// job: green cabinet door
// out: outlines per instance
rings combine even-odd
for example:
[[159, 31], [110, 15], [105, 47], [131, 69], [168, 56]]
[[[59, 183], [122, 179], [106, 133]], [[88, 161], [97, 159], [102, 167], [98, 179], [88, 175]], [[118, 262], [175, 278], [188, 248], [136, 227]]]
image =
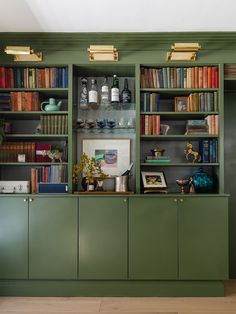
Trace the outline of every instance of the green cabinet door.
[[177, 279], [178, 274], [177, 249], [177, 206], [174, 198], [151, 197], [143, 197], [141, 198], [131, 198], [129, 202], [130, 207], [129, 212], [129, 279]]
[[219, 280], [228, 278], [228, 199], [225, 197], [192, 197], [190, 198], [184, 198], [182, 202], [178, 202], [179, 206], [179, 279], [200, 280]]
[[79, 200], [79, 279], [127, 279], [127, 209], [128, 199], [121, 197], [80, 197]]
[[45, 197], [34, 197], [30, 203], [29, 208], [29, 279], [77, 279], [77, 199], [68, 197]]
[[1, 197], [0, 200], [0, 279], [28, 279], [28, 205], [27, 198], [21, 197]]

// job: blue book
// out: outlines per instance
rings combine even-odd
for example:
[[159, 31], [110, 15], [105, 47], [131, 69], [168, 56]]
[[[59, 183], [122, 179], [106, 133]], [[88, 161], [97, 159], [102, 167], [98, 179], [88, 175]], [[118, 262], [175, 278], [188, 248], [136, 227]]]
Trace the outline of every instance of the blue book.
[[38, 186], [39, 193], [68, 193], [68, 183], [39, 183]]

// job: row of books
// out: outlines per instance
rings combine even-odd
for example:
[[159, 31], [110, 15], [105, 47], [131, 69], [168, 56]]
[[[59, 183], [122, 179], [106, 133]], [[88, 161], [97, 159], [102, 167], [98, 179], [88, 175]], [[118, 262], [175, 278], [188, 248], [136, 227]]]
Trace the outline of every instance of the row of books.
[[62, 164], [58, 165], [54, 165], [39, 167], [35, 167], [31, 168], [31, 192], [34, 193], [38, 193], [39, 191], [39, 183], [60, 183], [67, 182], [67, 178], [68, 174], [67, 165], [63, 165]]
[[25, 162], [51, 162], [51, 160], [48, 156], [43, 154], [44, 151], [50, 151], [54, 149], [54, 148], [59, 149], [62, 151], [62, 161], [67, 161], [67, 142], [65, 141], [59, 144], [60, 147], [55, 147], [52, 145], [48, 143], [23, 142], [3, 142], [0, 146], [0, 162], [17, 162], [18, 160], [18, 155], [20, 154], [24, 154], [25, 156]]
[[140, 79], [141, 83], [141, 88], [218, 88], [219, 83], [218, 76], [218, 68], [215, 66], [205, 66], [201, 67], [173, 67], [153, 68], [149, 68], [141, 67], [141, 75]]
[[14, 111], [20, 112], [23, 111], [39, 111], [40, 109], [40, 101], [39, 92], [12, 92], [10, 93], [11, 101], [11, 110]]
[[9, 93], [0, 93], [0, 111], [7, 111], [11, 110], [11, 98]]
[[143, 92], [145, 93], [141, 93], [141, 111], [146, 112], [158, 112], [159, 110], [160, 94], [156, 93]]
[[218, 111], [218, 93], [216, 92], [210, 93], [212, 92], [202, 92], [198, 93], [192, 93], [188, 96], [187, 101], [187, 111], [190, 112], [205, 112]]
[[218, 161], [218, 141], [215, 139], [211, 139], [213, 140], [201, 140], [199, 143], [199, 152], [201, 156], [201, 161], [204, 163], [217, 163]]
[[68, 67], [62, 67], [32, 68], [16, 67], [12, 68], [4, 67], [0, 67], [0, 88], [68, 88]]
[[[175, 111], [200, 112], [198, 111], [203, 112], [218, 111], [218, 92], [201, 92], [199, 93], [192, 93], [188, 95], [190, 96], [175, 97]], [[145, 93], [141, 93], [141, 112], [158, 112], [159, 110], [160, 98], [160, 94], [156, 93], [143, 92]], [[181, 100], [181, 109], [178, 105]]]
[[24, 154], [25, 156], [25, 161], [28, 162], [35, 162], [35, 143], [33, 142], [3, 142], [0, 146], [0, 162], [17, 162], [18, 160], [18, 154]]
[[236, 66], [234, 65], [225, 65], [224, 70], [224, 77], [227, 78], [236, 78]]
[[64, 114], [53, 114], [47, 115], [41, 115], [40, 118], [40, 122], [41, 126], [42, 134], [67, 134], [68, 132], [68, 115]]
[[141, 118], [141, 123], [140, 127], [141, 129], [141, 134], [144, 135], [160, 135], [160, 115], [142, 115]]

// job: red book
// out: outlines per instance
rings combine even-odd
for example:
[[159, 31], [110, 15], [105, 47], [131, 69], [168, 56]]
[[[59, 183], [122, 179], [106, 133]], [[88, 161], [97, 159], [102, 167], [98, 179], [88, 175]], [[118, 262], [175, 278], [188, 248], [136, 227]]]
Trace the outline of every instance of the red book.
[[51, 150], [51, 146], [50, 144], [36, 143], [35, 146], [35, 161], [38, 162], [51, 162], [51, 159], [46, 155], [47, 156], [43, 156], [43, 151], [46, 150]]

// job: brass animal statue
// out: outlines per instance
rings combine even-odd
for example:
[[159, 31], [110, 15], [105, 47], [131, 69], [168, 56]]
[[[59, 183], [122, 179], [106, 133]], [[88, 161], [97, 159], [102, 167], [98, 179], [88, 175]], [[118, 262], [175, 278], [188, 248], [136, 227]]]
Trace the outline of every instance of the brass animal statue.
[[189, 160], [191, 156], [193, 158], [192, 162], [194, 163], [196, 162], [200, 162], [201, 160], [201, 155], [198, 153], [200, 152], [194, 151], [193, 146], [189, 141], [186, 146], [186, 150], [184, 150], [186, 159]]
[[59, 162], [62, 162], [62, 155], [63, 153], [58, 150], [44, 150], [42, 153], [43, 156], [47, 156], [53, 161], [51, 162], [56, 162], [54, 161], [59, 160]]

